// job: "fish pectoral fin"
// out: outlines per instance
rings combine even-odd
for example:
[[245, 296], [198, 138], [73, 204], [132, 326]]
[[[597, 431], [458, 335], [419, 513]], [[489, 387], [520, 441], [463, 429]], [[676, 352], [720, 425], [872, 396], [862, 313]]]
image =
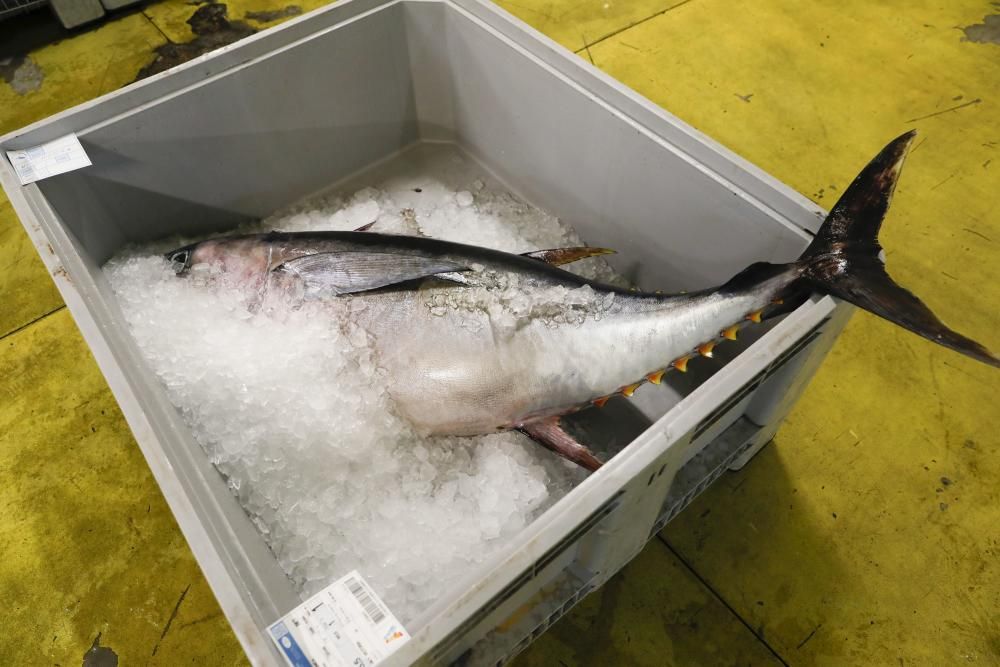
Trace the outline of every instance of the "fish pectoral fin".
[[575, 463], [593, 472], [599, 469], [603, 464], [586, 446], [580, 443], [562, 428], [558, 417], [551, 417], [546, 419], [522, 425], [517, 429], [538, 443], [566, 459]]
[[535, 259], [557, 266], [596, 256], [610, 254], [615, 254], [616, 251], [606, 248], [584, 247], [570, 247], [564, 248], [541, 250], [525, 253], [522, 255]]
[[339, 295], [366, 291], [441, 274], [465, 271], [469, 268], [445, 260], [394, 253], [362, 251], [339, 251], [307, 255], [285, 262], [274, 269], [290, 273], [299, 277], [303, 282], [307, 290], [332, 292]]

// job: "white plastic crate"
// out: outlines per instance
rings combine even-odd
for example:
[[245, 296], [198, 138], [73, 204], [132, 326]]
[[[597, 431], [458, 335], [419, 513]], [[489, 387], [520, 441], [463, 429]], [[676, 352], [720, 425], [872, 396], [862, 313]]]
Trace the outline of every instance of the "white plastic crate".
[[[335, 183], [361, 184], [387, 165], [404, 167], [426, 150], [454, 150], [526, 200], [569, 221], [590, 244], [617, 248], [614, 263], [648, 289], [691, 289], [719, 283], [753, 261], [786, 261], [799, 255], [823, 216], [810, 202], [490, 4], [476, 0], [352, 0], [327, 7], [0, 139], [0, 150], [28, 148], [75, 131], [92, 160], [92, 166], [20, 187], [5, 159], [0, 161], [2, 184], [93, 351], [184, 534], [250, 659], [258, 665], [280, 661], [263, 630], [300, 601], [290, 582], [179, 416], [136, 348], [99, 266], [127, 242], [230, 229]], [[727, 468], [740, 465], [772, 435], [842, 328], [850, 310], [828, 298], [815, 298], [779, 321], [756, 328], [756, 332], [658, 387], [638, 392], [634, 401], [580, 414], [599, 435], [633, 441], [608, 464], [555, 504], [475, 574], [455, 584], [407, 628], [413, 637], [387, 664], [499, 664], [513, 656], [584, 595], [620, 569], [660, 527]]]

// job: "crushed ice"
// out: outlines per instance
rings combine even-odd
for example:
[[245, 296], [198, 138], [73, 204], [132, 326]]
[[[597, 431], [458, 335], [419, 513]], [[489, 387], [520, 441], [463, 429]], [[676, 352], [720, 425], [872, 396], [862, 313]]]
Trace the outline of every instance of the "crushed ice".
[[[137, 343], [196, 438], [222, 474], [302, 595], [312, 594], [353, 568], [360, 571], [404, 624], [489, 556], [586, 475], [515, 432], [469, 438], [422, 438], [394, 415], [366, 331], [350, 324], [350, 298], [334, 309], [314, 303], [276, 313], [250, 313], [245, 296], [235, 290], [207, 289], [204, 280], [179, 280], [159, 253], [168, 248], [163, 243], [124, 250], [104, 267]], [[515, 252], [582, 245], [576, 234], [557, 219], [477, 180], [456, 191], [428, 177], [416, 181], [397, 181], [358, 191], [348, 198], [324, 197], [301, 203], [243, 231], [351, 230], [375, 222], [370, 231], [428, 236]], [[483, 292], [456, 289], [450, 301], [428, 307], [490, 308], [491, 317], [558, 316], [545, 305], [578, 301], [582, 308], [607, 307], [593, 290], [562, 290], [532, 303], [511, 283], [491, 306]], [[593, 278], [613, 282], [615, 274], [597, 257], [567, 267]]]

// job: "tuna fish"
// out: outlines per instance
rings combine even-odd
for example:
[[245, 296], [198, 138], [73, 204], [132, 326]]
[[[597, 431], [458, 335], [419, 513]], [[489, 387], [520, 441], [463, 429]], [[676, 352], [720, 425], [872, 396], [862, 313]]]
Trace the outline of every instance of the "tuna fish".
[[606, 402], [614, 394], [629, 396], [643, 383], [659, 384], [666, 372], [685, 372], [693, 358], [712, 355], [715, 345], [736, 338], [740, 328], [795, 308], [814, 292], [834, 295], [935, 342], [996, 367], [1000, 360], [981, 345], [946, 327], [918, 298], [892, 281], [879, 257], [878, 233], [914, 132], [893, 140], [864, 168], [840, 199], [799, 259], [786, 264], [754, 263], [721, 286], [692, 293], [669, 295], [633, 292], [588, 280], [557, 267], [561, 264], [608, 251], [597, 248], [564, 248], [519, 255], [432, 239], [370, 232], [275, 233], [217, 238], [181, 248], [166, 255], [180, 276], [206, 266], [264, 297], [270, 294], [353, 300], [352, 318], [370, 335], [397, 409], [418, 429], [427, 434], [474, 435], [515, 429], [588, 470], [598, 470], [602, 461], [560, 427], [561, 416]]

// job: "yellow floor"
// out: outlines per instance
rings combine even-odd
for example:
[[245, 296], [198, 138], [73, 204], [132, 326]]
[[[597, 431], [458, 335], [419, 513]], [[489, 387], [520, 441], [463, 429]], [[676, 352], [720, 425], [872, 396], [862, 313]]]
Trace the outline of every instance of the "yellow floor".
[[[996, 406], [1000, 374], [859, 313], [773, 443], [740, 473], [727, 475], [664, 531], [622, 574], [584, 602], [522, 656], [518, 665], [901, 665], [1000, 664], [1000, 414]], [[504, 0], [501, 5], [573, 51], [826, 207], [830, 205], [865, 161], [890, 138], [913, 126], [922, 134], [907, 166], [883, 235], [891, 271], [957, 328], [997, 349], [1000, 343], [1000, 37], [990, 28], [1000, 9], [986, 1], [882, 3], [703, 0], [678, 1]], [[226, 665], [246, 662], [163, 501], [101, 376], [6, 201], [0, 199], [0, 542], [4, 547], [0, 570], [0, 665], [101, 664], [114, 651], [121, 665]], [[156, 58], [155, 48], [198, 38], [187, 21], [197, 4], [166, 0], [29, 54], [43, 77], [33, 84], [0, 76], [0, 134], [125, 85]], [[277, 22], [255, 12], [283, 8], [277, 0], [240, 0], [229, 5], [230, 18], [259, 29]]]

